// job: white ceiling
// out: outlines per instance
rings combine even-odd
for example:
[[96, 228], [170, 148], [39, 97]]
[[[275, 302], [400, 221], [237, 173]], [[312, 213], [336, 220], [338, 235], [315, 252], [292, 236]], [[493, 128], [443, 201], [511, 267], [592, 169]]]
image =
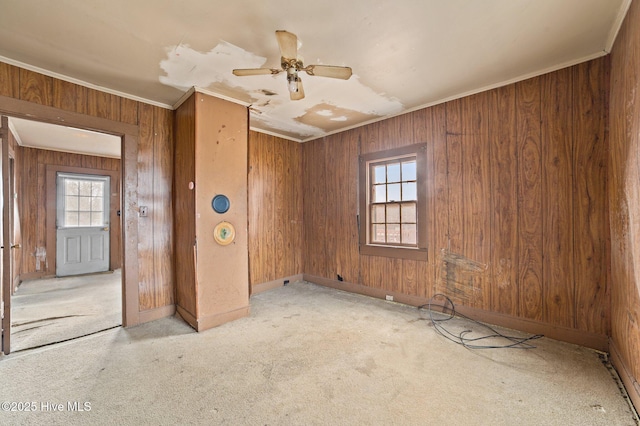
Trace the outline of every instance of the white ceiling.
[[121, 154], [121, 138], [117, 136], [69, 127], [10, 117], [9, 126], [19, 145], [34, 148], [75, 153], [105, 157], [120, 158]]
[[[297, 0], [57, 0], [1, 0], [0, 5], [0, 60], [70, 81], [170, 108], [176, 107], [190, 87], [251, 106], [251, 128], [295, 140], [303, 141], [526, 78], [608, 54], [631, 0], [325, 0], [312, 2]], [[274, 31], [281, 29], [298, 34], [300, 55], [306, 64], [351, 66], [354, 75], [347, 81], [302, 75], [306, 97], [299, 101], [290, 101], [284, 74], [238, 77], [231, 74], [232, 68], [279, 67], [280, 57]]]

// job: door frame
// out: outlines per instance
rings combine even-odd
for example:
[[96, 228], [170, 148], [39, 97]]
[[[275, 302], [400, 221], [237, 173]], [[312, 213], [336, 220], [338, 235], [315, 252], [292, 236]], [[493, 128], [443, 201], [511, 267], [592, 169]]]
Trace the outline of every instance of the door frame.
[[131, 124], [87, 115], [0, 95], [0, 114], [21, 118], [112, 134], [121, 138], [121, 178], [120, 182], [121, 228], [123, 307], [123, 326], [128, 327], [140, 323], [138, 276], [138, 198], [137, 185], [138, 181], [137, 170], [138, 143], [140, 130], [138, 125]]
[[9, 148], [9, 129], [7, 115], [0, 115], [0, 134], [1, 146], [0, 151], [1, 157], [0, 161], [1, 165], [2, 187], [2, 218], [1, 234], [2, 240], [2, 280], [2, 308], [3, 312], [2, 321], [2, 340], [1, 344], [2, 352], [6, 354], [10, 353], [11, 329], [11, 301], [13, 290], [13, 278], [11, 269], [12, 261], [12, 249], [11, 236], [13, 232], [11, 225], [11, 218], [13, 211], [13, 204], [9, 202], [10, 198]]

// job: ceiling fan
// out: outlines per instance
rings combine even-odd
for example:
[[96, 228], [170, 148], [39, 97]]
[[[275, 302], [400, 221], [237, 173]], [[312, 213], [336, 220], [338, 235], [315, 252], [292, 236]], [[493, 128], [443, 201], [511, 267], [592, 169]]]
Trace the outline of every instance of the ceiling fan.
[[291, 100], [299, 100], [304, 98], [304, 92], [301, 80], [298, 73], [303, 71], [312, 76], [318, 76], [342, 79], [346, 80], [351, 77], [352, 71], [350, 67], [322, 65], [309, 65], [305, 67], [302, 61], [298, 59], [297, 52], [297, 35], [283, 30], [276, 30], [276, 37], [280, 48], [281, 56], [281, 69], [269, 68], [239, 69], [234, 69], [233, 74], [237, 76], [246, 76], [270, 74], [274, 75], [284, 71], [287, 75], [287, 81]]

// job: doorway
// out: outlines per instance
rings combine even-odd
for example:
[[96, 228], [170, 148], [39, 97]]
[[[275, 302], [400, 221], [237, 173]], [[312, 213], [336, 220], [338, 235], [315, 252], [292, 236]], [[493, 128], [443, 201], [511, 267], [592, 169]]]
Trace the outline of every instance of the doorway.
[[[15, 137], [13, 150], [24, 163], [38, 164], [37, 170], [32, 170], [15, 191], [15, 199], [25, 212], [18, 220], [29, 247], [28, 252], [35, 251], [37, 267], [26, 262], [20, 278], [21, 282], [11, 297], [11, 351], [30, 349], [76, 338], [122, 325], [123, 315], [122, 249], [118, 237], [113, 245], [110, 235], [113, 226], [116, 236], [121, 232], [120, 216], [115, 213], [120, 210], [120, 175], [119, 158], [104, 158], [91, 151], [66, 150], [59, 145], [52, 149], [51, 141], [58, 138], [64, 141], [81, 138], [84, 145], [103, 144], [104, 140], [92, 138], [97, 133], [53, 124], [10, 118], [10, 138]], [[38, 140], [28, 139], [34, 135], [45, 135], [47, 146], [39, 147]], [[109, 136], [118, 147], [118, 155], [122, 144], [121, 137]], [[69, 163], [85, 167], [71, 167]], [[111, 245], [117, 251], [111, 254]]]

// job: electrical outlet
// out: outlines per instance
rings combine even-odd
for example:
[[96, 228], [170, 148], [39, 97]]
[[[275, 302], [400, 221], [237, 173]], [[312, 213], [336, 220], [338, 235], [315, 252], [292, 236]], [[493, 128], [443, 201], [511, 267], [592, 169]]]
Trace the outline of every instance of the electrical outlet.
[[394, 299], [393, 295], [386, 295], [386, 300], [389, 301], [393, 301]]
[[140, 206], [139, 208], [139, 212], [141, 217], [147, 217], [148, 215], [148, 207], [146, 206]]

